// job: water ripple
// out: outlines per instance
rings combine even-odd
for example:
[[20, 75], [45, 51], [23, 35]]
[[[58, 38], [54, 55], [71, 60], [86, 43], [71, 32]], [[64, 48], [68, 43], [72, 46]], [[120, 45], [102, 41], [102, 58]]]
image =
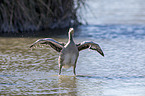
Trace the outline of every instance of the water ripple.
[[81, 77], [88, 78], [89, 80], [89, 78], [102, 79], [133, 79], [137, 78], [140, 79], [141, 78], [145, 78], [145, 76], [132, 76], [124, 77], [126, 76], [122, 77], [124, 76], [120, 77], [115, 76], [117, 77], [105, 77], [95, 76], [91, 76], [87, 75], [89, 76], [85, 75], [78, 75], [75, 77]]
[[145, 37], [145, 26], [143, 25], [86, 25], [88, 26], [82, 25], [84, 26], [80, 26], [78, 30], [79, 31], [81, 32], [76, 36], [83, 37], [88, 37], [105, 39], [121, 38], [131, 38], [140, 39], [144, 39]]

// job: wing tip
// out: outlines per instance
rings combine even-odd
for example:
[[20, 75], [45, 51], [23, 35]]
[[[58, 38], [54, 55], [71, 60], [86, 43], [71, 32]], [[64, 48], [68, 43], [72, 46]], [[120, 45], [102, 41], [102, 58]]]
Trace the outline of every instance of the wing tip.
[[105, 57], [104, 53], [100, 54], [104, 57]]
[[105, 56], [102, 50], [100, 51], [97, 50], [99, 54], [100, 53], [103, 57]]
[[33, 47], [33, 43], [32, 45], [28, 48], [32, 48]]

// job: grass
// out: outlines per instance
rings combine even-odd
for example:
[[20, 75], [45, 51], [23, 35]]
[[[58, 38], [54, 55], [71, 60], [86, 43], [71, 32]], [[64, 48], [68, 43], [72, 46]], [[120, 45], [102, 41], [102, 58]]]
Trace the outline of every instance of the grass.
[[78, 16], [77, 12], [80, 7], [83, 6], [85, 1], [83, 0], [1, 0], [0, 3], [0, 32], [4, 33], [8, 32], [12, 33], [16, 33], [29, 31], [36, 31], [46, 29], [64, 28], [69, 27], [76, 26], [80, 24], [79, 19], [78, 21]]

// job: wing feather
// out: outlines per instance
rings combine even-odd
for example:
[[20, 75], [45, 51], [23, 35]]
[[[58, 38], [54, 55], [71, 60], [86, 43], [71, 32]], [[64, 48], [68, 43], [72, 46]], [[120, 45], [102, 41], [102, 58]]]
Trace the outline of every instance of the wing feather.
[[94, 50], [101, 54], [103, 57], [104, 55], [104, 54], [102, 50], [99, 45], [91, 41], [92, 42], [88, 41], [84, 41], [86, 42], [83, 42], [75, 45], [77, 46], [79, 51], [81, 51], [85, 49], [89, 49], [88, 48], [92, 50]]
[[61, 43], [58, 42], [53, 39], [49, 38], [45, 38], [43, 39], [39, 39], [30, 46], [30, 48], [31, 48], [39, 44], [42, 44], [49, 45], [55, 50], [58, 52], [62, 52], [61, 51], [63, 48], [65, 43], [61, 42]]

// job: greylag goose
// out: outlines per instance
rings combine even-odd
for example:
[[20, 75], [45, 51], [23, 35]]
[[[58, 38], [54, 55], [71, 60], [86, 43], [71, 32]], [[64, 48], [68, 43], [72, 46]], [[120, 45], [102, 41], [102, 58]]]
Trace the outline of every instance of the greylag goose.
[[77, 44], [75, 44], [75, 42], [73, 40], [73, 36], [72, 36], [74, 32], [74, 29], [72, 28], [70, 28], [68, 33], [69, 37], [68, 42], [66, 44], [61, 42], [58, 42], [53, 39], [49, 38], [39, 39], [30, 46], [30, 48], [31, 48], [37, 45], [38, 44], [44, 44], [49, 45], [55, 50], [60, 53], [59, 56], [58, 60], [59, 68], [59, 74], [60, 76], [62, 67], [67, 68], [71, 67], [72, 65], [73, 67], [73, 72], [75, 76], [76, 74], [75, 70], [76, 66], [76, 63], [79, 55], [79, 51], [83, 50], [88, 48], [94, 50], [98, 52], [103, 56], [104, 56], [104, 54], [99, 45], [91, 41], [85, 41], [81, 43]]

